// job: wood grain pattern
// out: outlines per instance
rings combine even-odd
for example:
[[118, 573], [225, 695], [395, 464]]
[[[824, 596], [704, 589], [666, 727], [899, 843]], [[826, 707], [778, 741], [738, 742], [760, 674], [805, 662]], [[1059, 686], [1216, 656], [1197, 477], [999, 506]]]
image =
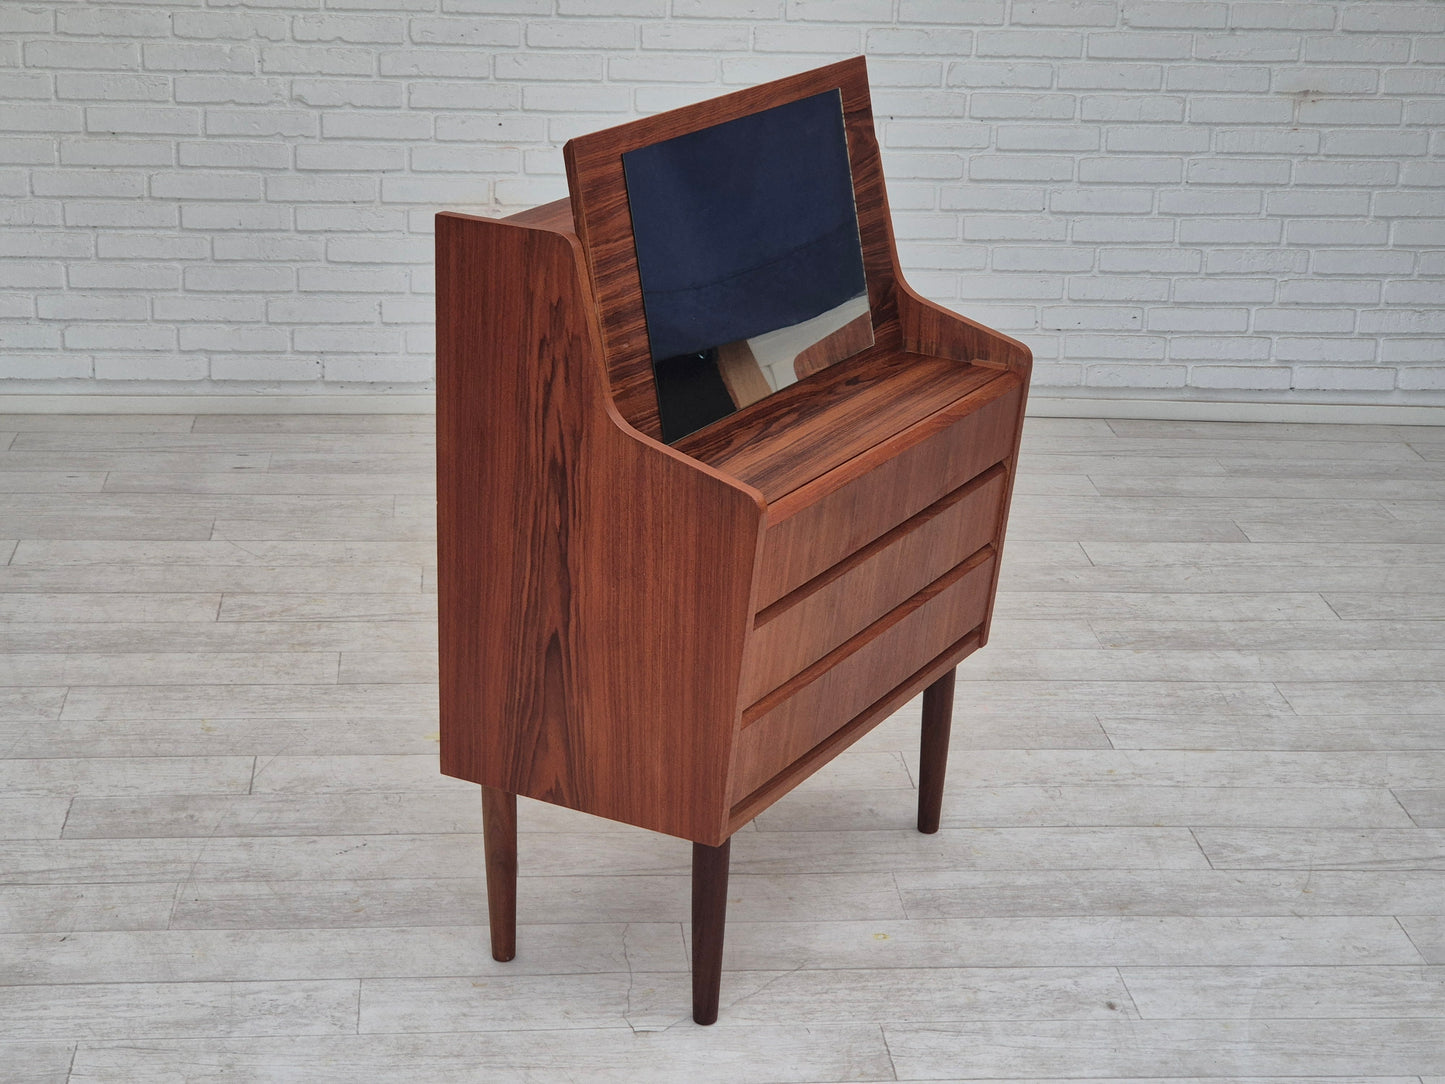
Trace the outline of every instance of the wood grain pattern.
[[1006, 457], [1016, 443], [1021, 387], [1011, 375], [998, 378], [801, 488], [771, 503], [757, 588], [758, 606], [767, 606]]
[[901, 338], [897, 327], [891, 229], [871, 110], [865, 61], [859, 57], [577, 138], [565, 144], [564, 155], [577, 230], [587, 254], [589, 273], [600, 311], [602, 338], [611, 388], [619, 411], [636, 429], [658, 438], [661, 434], [622, 163], [623, 153], [835, 88], [841, 92], [863, 256], [876, 339], [881, 335], [889, 348], [896, 349]]
[[493, 959], [503, 963], [512, 960], [516, 953], [516, 899], [518, 862], [517, 843], [517, 795], [482, 786], [485, 862], [490, 938]]
[[927, 508], [760, 613], [748, 646], [742, 695], [745, 703], [752, 703], [993, 540], [998, 532], [998, 516], [1006, 477], [1002, 467], [995, 467]]
[[693, 845], [691, 922], [693, 978], [693, 1020], [701, 1026], [716, 1023], [718, 1013], [726, 917], [731, 838], [714, 847], [698, 843]]
[[930, 684], [924, 692], [920, 741], [920, 761], [917, 829], [924, 834], [935, 834], [939, 829], [949, 746], [956, 678], [956, 667]]
[[953, 569], [888, 614], [746, 710], [735, 756], [733, 791], [735, 800], [747, 795], [907, 679], [922, 659], [929, 659], [982, 624], [994, 571], [994, 553], [988, 547]]
[[446, 213], [438, 217], [438, 527], [443, 771], [484, 784], [715, 845], [723, 836], [726, 774], [761, 513], [758, 495], [628, 428], [610, 407], [576, 239], [565, 233]]

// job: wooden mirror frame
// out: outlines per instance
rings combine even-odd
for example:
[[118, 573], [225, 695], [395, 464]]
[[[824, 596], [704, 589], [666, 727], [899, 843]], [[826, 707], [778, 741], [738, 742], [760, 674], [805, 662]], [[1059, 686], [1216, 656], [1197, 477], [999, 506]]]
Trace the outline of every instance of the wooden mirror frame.
[[604, 360], [616, 409], [635, 428], [659, 440], [662, 433], [622, 156], [628, 152], [831, 90], [841, 94], [855, 202], [876, 347], [899, 348], [892, 232], [873, 122], [865, 59], [856, 57], [833, 65], [570, 140], [563, 148], [575, 226], [587, 256], [588, 270], [601, 319]]

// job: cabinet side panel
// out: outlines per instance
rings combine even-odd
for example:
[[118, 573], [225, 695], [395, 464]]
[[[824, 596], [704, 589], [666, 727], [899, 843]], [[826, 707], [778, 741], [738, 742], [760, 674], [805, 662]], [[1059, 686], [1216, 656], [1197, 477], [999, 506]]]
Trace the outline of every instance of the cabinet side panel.
[[720, 843], [726, 820], [727, 774], [761, 510], [755, 497], [624, 428], [608, 408], [598, 345], [574, 240], [565, 234], [443, 214], [438, 220], [438, 463], [442, 771], [494, 787], [703, 842]]

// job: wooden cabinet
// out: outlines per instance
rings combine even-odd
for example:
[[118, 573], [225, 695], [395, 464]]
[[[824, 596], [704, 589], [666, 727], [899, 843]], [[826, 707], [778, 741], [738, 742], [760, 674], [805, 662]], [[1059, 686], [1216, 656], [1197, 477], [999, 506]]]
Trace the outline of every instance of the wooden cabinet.
[[[863, 66], [860, 58], [572, 141], [566, 151], [572, 198], [499, 220], [449, 213], [437, 215], [439, 553], [442, 771], [483, 785], [493, 954], [508, 960], [514, 949], [517, 794], [693, 840], [695, 1019], [710, 1024], [717, 1010], [730, 835], [918, 692], [927, 689], [920, 828], [936, 830], [955, 664], [987, 640], [1030, 366], [1025, 346], [917, 297], [899, 275]], [[620, 155], [627, 151], [833, 88], [841, 92], [874, 344], [670, 445], [662, 442]]]

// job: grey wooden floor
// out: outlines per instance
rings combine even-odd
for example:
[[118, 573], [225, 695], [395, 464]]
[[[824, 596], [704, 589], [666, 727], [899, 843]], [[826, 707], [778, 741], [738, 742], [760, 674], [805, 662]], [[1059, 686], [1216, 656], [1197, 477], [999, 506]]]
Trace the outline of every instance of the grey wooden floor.
[[487, 953], [478, 790], [437, 774], [431, 419], [415, 417], [11, 417], [0, 417], [0, 1077], [6, 1081], [653, 1082], [1263, 1078], [1445, 1081], [1445, 429], [1030, 420], [992, 644], [962, 667], [943, 832], [913, 833], [916, 703], [736, 836], [721, 1021], [709, 1030], [689, 1022], [686, 843], [524, 802], [519, 957], [500, 966]]

